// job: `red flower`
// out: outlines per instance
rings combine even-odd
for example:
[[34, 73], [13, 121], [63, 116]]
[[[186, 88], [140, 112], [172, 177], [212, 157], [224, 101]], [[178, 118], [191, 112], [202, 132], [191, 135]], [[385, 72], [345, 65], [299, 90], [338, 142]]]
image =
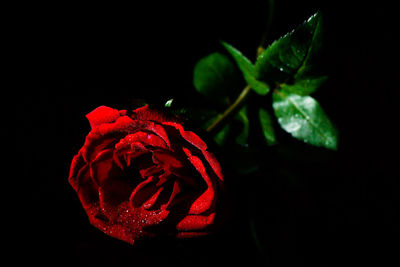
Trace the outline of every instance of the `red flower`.
[[135, 110], [130, 115], [126, 110], [119, 111], [102, 105], [87, 115], [92, 129], [79, 153], [73, 158], [68, 181], [76, 191], [91, 223], [106, 234], [133, 244], [135, 240], [145, 237], [168, 234], [180, 237], [190, 237], [209, 233], [215, 225], [217, 197], [223, 186], [223, 178], [219, 164], [214, 156], [207, 150], [207, 146], [195, 133], [185, 130], [181, 124], [146, 106]]

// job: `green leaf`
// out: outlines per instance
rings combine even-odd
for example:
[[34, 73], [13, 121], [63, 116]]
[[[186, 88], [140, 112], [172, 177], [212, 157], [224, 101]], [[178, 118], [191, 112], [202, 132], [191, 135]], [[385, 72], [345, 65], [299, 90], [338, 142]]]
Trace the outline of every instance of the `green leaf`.
[[268, 111], [262, 108], [260, 108], [259, 111], [259, 117], [261, 126], [263, 133], [264, 136], [268, 145], [272, 145], [277, 143], [272, 122], [272, 120], [271, 116]]
[[230, 130], [230, 126], [231, 125], [227, 124], [214, 136], [214, 141], [220, 146], [224, 144], [228, 136]]
[[194, 69], [193, 83], [197, 91], [202, 94], [211, 98], [219, 97], [223, 97], [227, 96], [227, 92], [229, 89], [230, 84], [229, 82], [235, 75], [235, 66], [233, 62], [226, 56], [222, 54], [218, 53], [213, 53], [198, 61]]
[[309, 96], [301, 96], [293, 94], [288, 94], [283, 91], [275, 91], [273, 95], [273, 108], [278, 121], [282, 128], [296, 138], [312, 145], [326, 147], [326, 148], [336, 150], [338, 141], [337, 132], [335, 128], [330, 121], [317, 101], [313, 98]]
[[283, 90], [289, 93], [292, 93], [305, 96], [310, 94], [314, 92], [326, 81], [327, 77], [328, 76], [320, 76], [322, 77], [312, 78], [308, 78], [296, 81], [294, 84], [284, 84], [281, 86], [282, 90]]
[[[223, 145], [226, 141], [230, 132], [230, 124], [227, 124], [219, 131], [214, 135], [214, 140], [219, 146]], [[205, 121], [204, 121], [202, 126], [205, 131], [208, 127], [209, 126], [222, 115], [216, 113], [218, 112], [214, 111], [215, 112], [213, 116], [210, 119], [209, 115], [212, 113], [209, 113], [208, 117], [209, 119]]]
[[255, 77], [255, 70], [254, 66], [249, 59], [244, 56], [241, 52], [232, 46], [224, 42], [222, 42], [223, 45], [232, 56], [233, 57], [242, 73], [245, 80], [255, 92], [261, 95], [266, 95], [269, 91], [269, 86], [265, 83], [261, 81], [258, 81]]
[[318, 71], [321, 67], [317, 64], [320, 57], [320, 54], [323, 41], [323, 22], [319, 13], [317, 13], [309, 19], [315, 19], [316, 21], [315, 29], [313, 35], [310, 46], [307, 53], [305, 58], [302, 64], [299, 68], [294, 78], [297, 80], [304, 79], [311, 76], [315, 77]]
[[317, 12], [301, 25], [294, 30], [274, 42], [261, 53], [255, 64], [256, 78], [267, 82], [278, 83], [286, 82], [290, 79], [298, 79], [305, 76], [304, 75], [308, 70], [310, 63], [309, 57], [310, 59], [314, 53], [319, 50], [321, 30], [320, 25], [320, 16]]
[[241, 122], [243, 127], [242, 128], [239, 135], [236, 137], [235, 141], [239, 144], [245, 146], [249, 145], [248, 144], [249, 128], [249, 120], [247, 116], [247, 107], [245, 106], [236, 114], [235, 118]]

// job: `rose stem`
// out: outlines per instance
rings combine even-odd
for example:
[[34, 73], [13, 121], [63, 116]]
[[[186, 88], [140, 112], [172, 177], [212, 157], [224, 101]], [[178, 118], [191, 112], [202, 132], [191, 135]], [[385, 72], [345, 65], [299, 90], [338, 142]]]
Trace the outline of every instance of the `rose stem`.
[[206, 131], [211, 133], [216, 131], [220, 129], [225, 123], [228, 120], [234, 115], [239, 108], [241, 108], [244, 103], [244, 101], [247, 97], [251, 90], [251, 88], [248, 84], [243, 90], [234, 103], [227, 108], [222, 115], [207, 128]]
[[[243, 105], [248, 96], [251, 91], [251, 88], [248, 84], [242, 91], [238, 97], [233, 104], [228, 107], [221, 116], [210, 125], [206, 130], [206, 131], [210, 133], [214, 133], [222, 128], [225, 124]], [[266, 42], [269, 31], [273, 20], [274, 6], [274, 0], [268, 0], [269, 8], [269, 12], [267, 21], [265, 29], [263, 34], [261, 38], [260, 44], [257, 49], [257, 58], [264, 50], [264, 43]]]

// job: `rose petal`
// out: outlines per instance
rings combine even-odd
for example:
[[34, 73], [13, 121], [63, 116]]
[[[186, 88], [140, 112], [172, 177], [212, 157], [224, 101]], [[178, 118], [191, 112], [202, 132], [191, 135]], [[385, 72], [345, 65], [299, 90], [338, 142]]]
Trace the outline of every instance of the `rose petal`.
[[[125, 146], [130, 145], [134, 140], [132, 139], [139, 139], [146, 144], [167, 149], [170, 145], [168, 137], [163, 127], [153, 122], [134, 121], [127, 116], [121, 116], [114, 123], [103, 124], [99, 125], [90, 132], [86, 138], [83, 148], [83, 156], [88, 163], [91, 159], [90, 156], [95, 155], [100, 151], [106, 148], [120, 140], [121, 141], [114, 146], [118, 151]], [[129, 143], [125, 138], [131, 138]], [[135, 131], [137, 135], [135, 138], [130, 134], [135, 135]], [[140, 128], [142, 131], [138, 132], [136, 131]]]
[[82, 149], [82, 156], [84, 157], [85, 161], [90, 162], [94, 160], [94, 159], [100, 152], [113, 146], [113, 144], [115, 141], [115, 137], [110, 137], [108, 138], [86, 139], [85, 145]]
[[154, 195], [150, 197], [147, 201], [142, 204], [143, 208], [147, 210], [151, 209], [153, 206], [157, 201], [158, 200], [161, 193], [164, 189], [164, 187], [160, 187], [154, 194]]
[[150, 176], [148, 179], [142, 182], [137, 186], [136, 187], [131, 194], [129, 200], [133, 208], [137, 208], [139, 207], [153, 195], [157, 192], [158, 188], [153, 183], [157, 180], [155, 176]]
[[184, 167], [181, 161], [178, 160], [176, 155], [168, 151], [162, 150], [157, 150], [153, 152], [153, 163], [161, 165], [164, 169], [165, 171], [169, 172], [173, 172], [180, 169]]
[[161, 186], [170, 180], [173, 179], [172, 176], [172, 174], [168, 172], [165, 172], [160, 175], [159, 174], [159, 179], [156, 185], [157, 187]]
[[188, 142], [194, 146], [201, 150], [206, 150], [207, 148], [207, 146], [204, 141], [200, 140], [202, 139], [194, 133], [190, 131], [185, 131], [182, 126], [182, 125], [172, 122], [164, 122], [161, 124], [165, 125], [172, 126], [177, 129], [183, 138]]
[[104, 123], [110, 123], [116, 121], [121, 115], [125, 115], [126, 111], [125, 110], [119, 111], [115, 109], [105, 106], [101, 106], [86, 115], [87, 119], [88, 119], [92, 129], [99, 125], [103, 124]]
[[140, 169], [139, 172], [142, 178], [146, 178], [150, 176], [154, 176], [156, 174], [161, 172], [162, 170], [161, 166], [156, 166], [154, 165], [150, 167], [145, 169]]
[[[133, 144], [138, 142], [142, 143], [143, 146], [151, 146], [157, 148], [161, 148], [168, 149], [168, 147], [165, 141], [160, 137], [156, 135], [151, 133], [141, 132], [135, 132], [137, 133], [129, 134], [120, 141], [120, 143], [123, 142], [126, 144]], [[122, 145], [117, 145], [119, 146], [123, 145], [121, 144]]]
[[201, 175], [205, 181], [208, 187], [203, 194], [198, 197], [192, 204], [188, 213], [191, 214], [200, 214], [205, 212], [212, 208], [215, 201], [214, 201], [216, 197], [214, 188], [216, 184], [210, 179], [202, 162], [199, 158], [193, 155], [187, 148], [183, 147], [182, 149], [188, 157], [189, 160]]
[[73, 184], [80, 199], [82, 203], [82, 204], [85, 208], [95, 203], [99, 200], [98, 195], [98, 188], [97, 186], [90, 177], [89, 172], [89, 166], [87, 165], [83, 168], [82, 168], [78, 174], [77, 179], [78, 180], [77, 184]]
[[128, 116], [124, 116], [118, 118], [114, 123], [104, 124], [99, 125], [90, 132], [87, 136], [84, 144], [82, 148], [82, 154], [85, 160], [89, 162], [101, 151], [107, 148], [111, 148], [115, 143], [123, 137], [130, 128], [132, 121]]
[[112, 150], [106, 150], [99, 154], [96, 158], [90, 165], [90, 175], [95, 182], [99, 187], [99, 196], [100, 206], [106, 211], [117, 206], [121, 203], [129, 200], [129, 197], [136, 184], [138, 184], [137, 177], [127, 177], [123, 171], [115, 164], [115, 162]]
[[117, 174], [117, 173], [120, 174], [120, 171], [115, 168], [116, 167], [113, 161], [113, 151], [112, 149], [108, 149], [103, 151], [99, 153], [90, 165], [90, 175], [94, 181], [98, 186], [101, 186], [104, 181], [111, 178]]
[[133, 118], [139, 120], [160, 122], [158, 123], [169, 121], [177, 121], [175, 117], [170, 116], [166, 116], [166, 114], [161, 112], [161, 111], [154, 109], [152, 109], [147, 105], [144, 106], [136, 109], [131, 116]]
[[96, 138], [112, 134], [114, 134], [114, 138], [124, 135], [124, 134], [133, 132], [137, 127], [135, 122], [131, 120], [128, 116], [122, 116], [118, 118], [115, 122], [104, 124], [99, 125], [90, 132], [89, 135], [93, 135], [95, 139]]
[[152, 122], [140, 122], [142, 123], [141, 128], [142, 129], [153, 132], [154, 133], [164, 140], [164, 141], [168, 147], [171, 147], [169, 139], [167, 134], [164, 128], [159, 124]]
[[69, 182], [74, 189], [77, 193], [79, 197], [81, 202], [85, 209], [90, 206], [97, 202], [98, 202], [98, 187], [93, 181], [90, 176], [89, 169], [89, 164], [85, 163], [82, 157], [81, 153], [80, 153], [73, 158], [69, 179], [68, 178]]
[[[137, 132], [152, 133], [159, 137], [164, 141], [168, 148], [169, 146], [170, 148], [170, 142], [167, 134], [163, 126], [157, 123], [151, 121], [147, 121], [133, 120], [129, 117], [125, 116], [120, 118], [127, 118], [126, 120], [128, 131], [126, 131], [132, 133]], [[150, 144], [151, 140], [147, 140], [146, 144], [147, 143]]]
[[179, 231], [198, 231], [208, 227], [212, 224], [215, 218], [215, 212], [212, 213], [204, 216], [205, 215], [190, 215], [186, 217], [181, 221], [177, 224], [176, 229]]
[[84, 167], [87, 163], [82, 155], [82, 148], [78, 153], [78, 154], [74, 156], [72, 160], [68, 179], [70, 182], [75, 180], [79, 171]]
[[175, 181], [174, 184], [172, 191], [172, 192], [168, 201], [165, 205], [165, 209], [168, 210], [172, 205], [176, 196], [181, 192], [181, 188], [179, 182], [177, 181]]
[[207, 161], [208, 162], [215, 173], [221, 181], [224, 181], [224, 178], [222, 174], [221, 167], [215, 156], [211, 153], [207, 151], [203, 151], [203, 154]]

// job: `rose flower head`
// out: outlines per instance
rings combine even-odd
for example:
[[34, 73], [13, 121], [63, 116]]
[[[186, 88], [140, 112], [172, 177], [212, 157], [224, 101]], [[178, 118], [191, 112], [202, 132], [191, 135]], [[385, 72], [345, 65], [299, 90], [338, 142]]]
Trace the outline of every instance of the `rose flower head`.
[[69, 177], [69, 182], [76, 191], [92, 225], [111, 236], [133, 244], [135, 240], [147, 237], [166, 235], [180, 237], [192, 237], [209, 233], [216, 227], [217, 203], [224, 184], [220, 166], [214, 155], [208, 151], [206, 143], [195, 133], [185, 130], [182, 124], [175, 118], [170, 118], [159, 111], [150, 108], [146, 105], [131, 112], [101, 106], [86, 115], [92, 128], [82, 147], [72, 161]]

